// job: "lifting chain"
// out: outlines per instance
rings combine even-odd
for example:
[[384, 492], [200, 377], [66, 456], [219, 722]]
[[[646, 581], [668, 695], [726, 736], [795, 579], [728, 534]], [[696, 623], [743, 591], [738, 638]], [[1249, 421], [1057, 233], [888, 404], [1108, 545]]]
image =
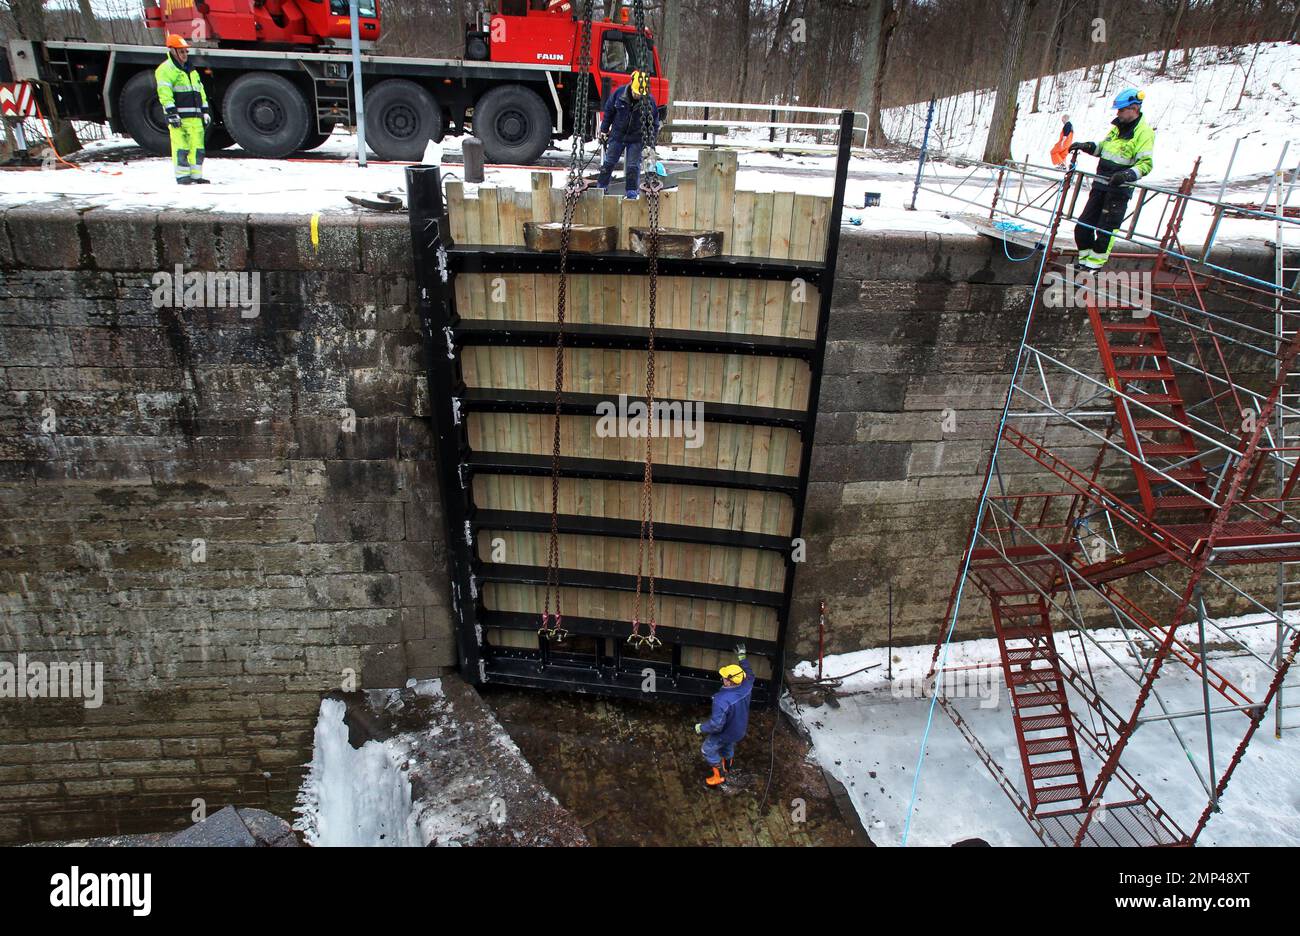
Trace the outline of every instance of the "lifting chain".
[[[638, 559], [631, 634], [627, 642], [637, 647], [646, 646], [653, 648], [662, 644], [656, 634], [657, 620], [655, 590], [656, 561], [653, 515], [653, 430], [657, 423], [655, 412], [655, 341], [658, 263], [660, 247], [660, 198], [662, 184], [656, 171], [657, 159], [656, 152], [657, 106], [649, 86], [640, 100], [640, 118], [642, 127], [643, 155], [640, 176], [640, 190], [646, 201], [648, 217], [647, 249], [649, 292], [646, 368], [646, 445], [641, 500], [641, 523], [638, 547]], [[633, 0], [633, 13], [637, 39], [633, 44], [635, 61], [634, 68], [649, 77], [653, 71], [653, 57], [646, 27], [643, 0]], [[648, 633], [641, 634], [640, 623], [643, 570], [648, 586]]]
[[[587, 185], [583, 175], [590, 158], [585, 153], [590, 117], [590, 81], [584, 77], [591, 74], [591, 41], [594, 0], [583, 0], [577, 71], [580, 75], [575, 88], [573, 133], [563, 212], [557, 289], [554, 410], [551, 478], [551, 512], [544, 600], [539, 636], [561, 642], [568, 634], [562, 623], [558, 510], [560, 467], [562, 395], [564, 379], [564, 329], [566, 313], [568, 266], [571, 230], [578, 202]], [[553, 621], [550, 612], [552, 593], [555, 601], [555, 613]]]

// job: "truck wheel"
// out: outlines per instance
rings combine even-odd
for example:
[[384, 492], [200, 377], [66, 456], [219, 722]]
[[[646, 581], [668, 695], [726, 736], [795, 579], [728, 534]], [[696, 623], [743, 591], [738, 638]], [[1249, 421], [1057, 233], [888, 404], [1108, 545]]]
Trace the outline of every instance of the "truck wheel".
[[547, 149], [551, 136], [551, 114], [541, 97], [529, 88], [519, 85], [505, 85], [490, 90], [477, 102], [472, 120], [474, 134], [483, 141], [487, 162], [531, 165]]
[[443, 135], [443, 123], [441, 110], [430, 92], [415, 82], [402, 79], [389, 79], [379, 83], [364, 94], [366, 143], [383, 160], [419, 161], [422, 157], [428, 142], [441, 140]]
[[309, 132], [307, 136], [302, 143], [300, 148], [304, 151], [313, 150], [323, 145], [330, 137], [330, 133]]
[[223, 125], [246, 152], [253, 156], [283, 158], [298, 150], [309, 132], [309, 109], [303, 95], [290, 81], [276, 74], [254, 72], [242, 76], [233, 82], [225, 95], [223, 103]]
[[130, 78], [124, 85], [118, 100], [119, 115], [126, 130], [141, 148], [156, 155], [170, 155], [170, 138], [165, 118], [157, 97], [157, 90], [154, 74], [149, 71], [141, 71]]
[[224, 127], [218, 124], [214, 124], [205, 131], [204, 142], [205, 150], [211, 152], [227, 149], [234, 144], [234, 139]]

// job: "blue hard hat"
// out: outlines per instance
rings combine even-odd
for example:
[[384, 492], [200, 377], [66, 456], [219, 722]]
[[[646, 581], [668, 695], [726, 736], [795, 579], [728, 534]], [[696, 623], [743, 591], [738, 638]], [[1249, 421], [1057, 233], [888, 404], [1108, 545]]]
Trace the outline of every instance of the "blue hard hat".
[[1133, 88], [1127, 88], [1120, 92], [1115, 99], [1113, 105], [1114, 109], [1119, 109], [1130, 106], [1135, 105], [1140, 107], [1145, 97], [1145, 93]]

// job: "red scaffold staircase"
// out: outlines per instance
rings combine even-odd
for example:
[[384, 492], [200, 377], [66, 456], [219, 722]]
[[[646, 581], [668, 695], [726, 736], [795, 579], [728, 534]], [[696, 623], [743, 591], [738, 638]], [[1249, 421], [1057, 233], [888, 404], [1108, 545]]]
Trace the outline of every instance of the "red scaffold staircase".
[[[1300, 651], [1300, 628], [1283, 618], [1284, 596], [1254, 570], [1263, 565], [1300, 562], [1300, 446], [1273, 422], [1300, 418], [1300, 401], [1287, 394], [1300, 357], [1300, 315], [1288, 307], [1295, 289], [1222, 266], [1206, 246], [1197, 260], [1180, 243], [1178, 229], [1191, 197], [1195, 170], [1176, 191], [1148, 188], [1138, 198], [1125, 238], [1147, 249], [1111, 255], [1143, 279], [1144, 296], [1120, 299], [1100, 275], [1088, 286], [1086, 308], [1098, 355], [1080, 369], [1052, 346], [1055, 330], [1034, 328], [1046, 268], [1067, 272], [1056, 237], [1083, 184], [1072, 165], [1059, 188], [1048, 226], [1031, 243], [1043, 256], [980, 494], [929, 671], [935, 679], [935, 699], [1043, 844], [1071, 846], [1165, 846], [1195, 844]], [[999, 666], [1009, 695], [1022, 776], [977, 735], [956, 694], [941, 691], [941, 674], [973, 666]], [[1208, 798], [1198, 818], [1167, 814], [1126, 765], [1166, 757], [1145, 739], [1170, 729]], [[947, 665], [945, 654], [972, 591], [988, 600], [1000, 663]], [[1144, 234], [1137, 223], [1143, 205], [1162, 200], [1159, 235]], [[1250, 643], [1275, 622], [1277, 650], [1267, 659]], [[1115, 664], [1094, 676], [1089, 643]], [[1093, 633], [1099, 627], [1118, 630], [1122, 642]], [[1170, 783], [1163, 758], [1157, 783]], [[1070, 637], [1056, 642], [1054, 626]]]
[[1077, 810], [1086, 802], [1087, 787], [1046, 601], [1039, 593], [1028, 596], [994, 591], [991, 596], [993, 621], [999, 644], [1004, 679], [1011, 698], [1015, 732], [1027, 786], [1030, 810], [1042, 817], [1042, 807], [1054, 803], [1067, 811]]
[[[1114, 406], [1125, 449], [1129, 454], [1143, 511], [1150, 519], [1169, 510], [1207, 509], [1211, 492], [1194, 435], [1190, 431], [1186, 408], [1156, 314], [1135, 306], [1099, 309], [1095, 295], [1089, 297], [1088, 312], [1106, 379], [1115, 392]], [[1171, 485], [1168, 479], [1177, 481], [1206, 500]], [[1165, 477], [1153, 472], [1150, 466], [1158, 464]], [[1120, 392], [1131, 398], [1142, 406], [1133, 406]], [[1159, 490], [1173, 487], [1172, 494]]]

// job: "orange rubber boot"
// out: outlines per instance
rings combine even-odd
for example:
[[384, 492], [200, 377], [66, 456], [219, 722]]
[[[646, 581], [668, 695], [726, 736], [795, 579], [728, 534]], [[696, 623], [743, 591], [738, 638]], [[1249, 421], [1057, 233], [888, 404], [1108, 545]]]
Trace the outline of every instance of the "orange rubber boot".
[[705, 784], [710, 787], [716, 787], [726, 783], [726, 778], [725, 773], [721, 770], [720, 765], [712, 765], [712, 774], [705, 779]]

